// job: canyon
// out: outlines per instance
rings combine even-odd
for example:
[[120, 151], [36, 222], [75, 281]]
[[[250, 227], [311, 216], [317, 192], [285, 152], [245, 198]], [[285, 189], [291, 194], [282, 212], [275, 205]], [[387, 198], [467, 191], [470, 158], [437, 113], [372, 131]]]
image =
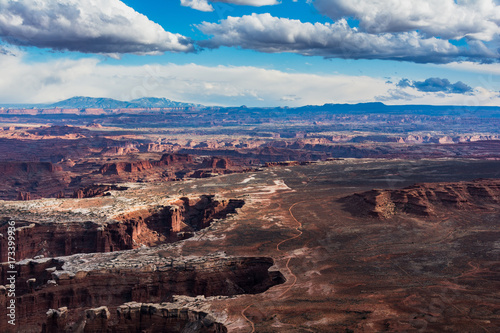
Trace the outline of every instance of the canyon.
[[[50, 198], [27, 201], [0, 201], [3, 222], [15, 221], [19, 248], [16, 266], [16, 304], [19, 324], [28, 332], [172, 331], [229, 332], [268, 332], [313, 330], [318, 332], [372, 330], [393, 332], [419, 330], [438, 332], [447, 327], [472, 331], [490, 330], [500, 323], [497, 295], [498, 262], [495, 247], [499, 235], [496, 223], [500, 206], [498, 180], [489, 177], [499, 171], [500, 161], [474, 160], [424, 160], [337, 159], [318, 163], [278, 165], [251, 173], [238, 173], [179, 182], [127, 183], [127, 189], [109, 189], [109, 195], [86, 198]], [[5, 306], [8, 299], [5, 286], [0, 288], [0, 304]], [[1, 278], [6, 280], [8, 268], [5, 262], [1, 267]], [[0, 322], [0, 330], [10, 332], [6, 322]], [[384, 214], [388, 207], [395, 207], [391, 214]]]
[[[0, 107], [0, 307], [5, 309], [14, 298], [16, 306], [16, 328], [0, 317], [1, 332], [245, 332], [493, 332], [500, 324], [500, 265], [498, 259], [500, 196], [500, 128], [498, 108], [480, 107], [476, 109], [422, 106], [386, 106], [380, 103], [286, 108], [206, 107], [154, 99], [155, 105], [143, 106], [141, 100], [125, 104], [113, 100], [77, 98], [65, 104], [33, 108]], [[15, 263], [9, 263], [9, 235], [15, 239]], [[15, 298], [9, 295], [11, 271], [15, 272]]]
[[[197, 199], [180, 198], [177, 205], [150, 207], [110, 217], [110, 219], [103, 221], [91, 221], [41, 222], [25, 220], [17, 222], [15, 237], [19, 240], [16, 245], [17, 258], [52, 257], [66, 256], [78, 253], [110, 252], [136, 248], [143, 246], [152, 246], [164, 243], [173, 242], [191, 237], [195, 232], [207, 228], [214, 219], [223, 219], [229, 214], [233, 214], [244, 205], [244, 201], [232, 199], [226, 200], [214, 200], [212, 196], [204, 195]], [[7, 234], [9, 217], [5, 217], [0, 226], [0, 234]], [[7, 262], [7, 253], [0, 248], [0, 262]]]

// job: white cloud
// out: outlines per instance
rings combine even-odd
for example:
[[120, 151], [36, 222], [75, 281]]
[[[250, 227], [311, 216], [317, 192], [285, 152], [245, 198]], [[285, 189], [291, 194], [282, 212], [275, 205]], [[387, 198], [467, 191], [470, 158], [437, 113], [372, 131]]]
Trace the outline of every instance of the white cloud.
[[295, 106], [307, 104], [340, 103], [370, 101], [385, 92], [385, 81], [364, 76], [326, 75], [291, 73], [254, 67], [242, 67], [220, 66], [210, 67], [193, 64], [177, 65], [114, 66], [93, 58], [74, 60], [55, 60], [37, 63], [25, 62], [22, 54], [12, 56], [0, 54], [0, 67], [4, 69], [0, 78], [0, 103], [40, 102], [49, 103], [75, 96], [107, 97], [126, 100], [148, 96], [157, 97], [166, 97], [174, 100], [213, 105], [226, 105], [271, 106], [286, 105]]
[[119, 54], [123, 53], [152, 54], [161, 53], [166, 51], [185, 52], [194, 50], [192, 42], [187, 38], [181, 35], [168, 32], [161, 27], [119, 0], [47, 0], [43, 1], [27, 0], [10, 1], [6, 0], [0, 0], [0, 38], [9, 43], [19, 45], [33, 46], [58, 50], [66, 50], [90, 53]]
[[415, 31], [411, 32], [374, 34], [366, 33], [350, 27], [345, 19], [341, 19], [332, 24], [328, 23], [303, 23], [298, 20], [274, 17], [267, 13], [265, 14], [254, 14], [241, 17], [230, 17], [217, 23], [204, 22], [197, 27], [204, 33], [213, 36], [210, 40], [200, 42], [201, 45], [209, 47], [232, 46], [272, 53], [283, 52], [288, 52], [311, 56], [312, 55], [351, 59], [379, 59], [402, 60], [426, 63], [445, 63], [455, 60], [492, 58], [499, 57], [498, 53], [484, 48], [482, 44], [470, 45], [468, 49], [463, 49], [455, 46], [445, 40], [433, 37], [425, 38]]
[[500, 32], [500, 7], [495, 0], [376, 0], [316, 0], [311, 1], [318, 10], [335, 20], [344, 17], [352, 17], [358, 19], [363, 30], [370, 33], [418, 31], [426, 35], [450, 39], [460, 39], [464, 37], [486, 41], [490, 41], [498, 36]]
[[215, 2], [223, 3], [239, 5], [244, 5], [258, 7], [270, 5], [276, 5], [281, 2], [277, 0], [181, 0], [181, 5], [186, 7], [190, 7], [197, 10], [208, 12], [214, 11], [213, 6], [209, 3], [217, 3]]
[[280, 1], [276, 0], [209, 0], [212, 2], [229, 3], [227, 4], [244, 5], [258, 7], [270, 5], [276, 5], [280, 3]]
[[202, 11], [205, 12], [210, 12], [214, 11], [214, 10], [213, 6], [208, 3], [207, 0], [181, 0], [181, 5], [186, 7], [190, 7], [196, 10]]
[[459, 94], [430, 93], [421, 92], [413, 88], [409, 88], [401, 90], [389, 90], [387, 94], [375, 97], [377, 100], [388, 104], [397, 104], [401, 105], [414, 104], [439, 105], [456, 105], [476, 107], [479, 106], [498, 106], [500, 103], [500, 97], [499, 93], [485, 89], [481, 87], [477, 87], [472, 94], [465, 95]]
[[481, 74], [496, 75], [500, 75], [500, 67], [497, 63], [485, 64], [470, 62], [454, 62], [444, 65], [445, 67], [450, 68], [454, 70], [461, 71], [472, 72]]
[[142, 97], [164, 97], [179, 101], [198, 103], [207, 105], [290, 106], [331, 103], [355, 103], [382, 100], [386, 103], [447, 104], [470, 104], [499, 105], [500, 101], [497, 93], [476, 87], [471, 95], [447, 94], [444, 98], [440, 98], [437, 93], [421, 92], [413, 88], [399, 89], [394, 83], [387, 83], [386, 79], [361, 76], [293, 73], [248, 66], [235, 67], [231, 66], [203, 66], [194, 64], [178, 65], [174, 64], [158, 65], [124, 66], [111, 65], [95, 58], [87, 58], [76, 60], [65, 59], [40, 62], [25, 61], [23, 52], [12, 49], [0, 55], [0, 67], [2, 71], [0, 78], [0, 103], [50, 103], [76, 96], [107, 97], [122, 100], [130, 100]]

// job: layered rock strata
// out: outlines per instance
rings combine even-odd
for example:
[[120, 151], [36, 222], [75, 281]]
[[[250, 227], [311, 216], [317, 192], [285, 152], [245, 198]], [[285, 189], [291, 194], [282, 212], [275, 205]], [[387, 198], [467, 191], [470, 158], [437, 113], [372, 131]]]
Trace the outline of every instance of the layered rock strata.
[[[30, 332], [78, 332], [82, 318], [88, 318], [89, 329], [84, 332], [100, 332], [96, 328], [108, 325], [107, 319], [111, 318], [107, 312], [114, 314], [118, 312], [117, 325], [125, 329], [139, 325], [147, 325], [160, 322], [168, 323], [169, 314], [163, 311], [153, 316], [155, 308], [149, 309], [145, 313], [133, 306], [122, 306], [126, 302], [153, 303], [171, 302], [174, 295], [198, 296], [228, 296], [259, 293], [285, 281], [280, 272], [268, 270], [274, 263], [273, 259], [265, 257], [226, 257], [220, 254], [209, 255], [201, 258], [164, 258], [156, 251], [143, 251], [115, 255], [111, 254], [99, 255], [90, 254], [56, 259], [25, 260], [17, 264], [16, 304], [17, 318], [17, 325]], [[206, 316], [193, 313], [177, 314], [176, 320], [185, 323], [192, 322], [200, 324]], [[0, 289], [0, 306], [6, 306], [8, 298], [4, 288]], [[5, 322], [0, 321], [0, 331], [8, 333], [10, 328]], [[140, 324], [131, 319], [141, 317], [145, 323]], [[106, 305], [107, 310], [89, 311]], [[6, 275], [7, 265], [3, 265], [1, 275]]]
[[500, 203], [500, 180], [490, 180], [482, 179], [469, 182], [426, 183], [416, 184], [402, 189], [394, 190], [385, 190], [377, 189], [361, 193], [357, 193], [339, 200], [344, 203], [344, 208], [349, 211], [354, 215], [361, 216], [366, 215], [381, 218], [386, 218], [399, 213], [403, 213], [420, 216], [436, 216], [448, 209], [467, 210], [487, 210], [492, 205], [496, 205]]
[[[51, 257], [64, 256], [79, 253], [110, 252], [174, 242], [183, 239], [191, 237], [193, 233], [209, 226], [214, 219], [221, 219], [233, 213], [245, 203], [241, 200], [229, 199], [216, 200], [213, 196], [204, 195], [194, 201], [187, 198], [181, 198], [177, 205], [151, 207], [146, 209], [142, 209], [119, 215], [104, 222], [95, 222], [91, 221], [57, 222], [16, 221], [16, 232], [17, 246], [16, 253], [17, 259], [33, 258], [37, 256]], [[7, 262], [7, 246], [0, 246], [0, 262]], [[0, 224], [0, 233], [6, 236], [9, 219], [4, 219]]]

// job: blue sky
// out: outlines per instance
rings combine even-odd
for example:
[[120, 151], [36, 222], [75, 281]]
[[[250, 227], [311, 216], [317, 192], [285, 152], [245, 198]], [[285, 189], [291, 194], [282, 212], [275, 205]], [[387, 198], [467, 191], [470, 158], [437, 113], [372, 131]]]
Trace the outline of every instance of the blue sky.
[[0, 0], [0, 103], [38, 103], [53, 102], [75, 96], [109, 97], [124, 100], [149, 96], [209, 105], [286, 106], [332, 103], [354, 103], [379, 101], [390, 104], [500, 105], [500, 68], [498, 64], [500, 43], [500, 6], [498, 0], [443, 0], [439, 2], [428, 0], [179, 0], [158, 1], [146, 0], [48, 0], [41, 2], [30, 0], [9, 1]]

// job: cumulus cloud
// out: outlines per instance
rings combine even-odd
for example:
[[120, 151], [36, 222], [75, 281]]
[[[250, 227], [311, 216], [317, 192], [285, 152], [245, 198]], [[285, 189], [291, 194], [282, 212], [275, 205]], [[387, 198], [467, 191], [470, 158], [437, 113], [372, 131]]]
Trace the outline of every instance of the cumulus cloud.
[[223, 3], [239, 5], [244, 5], [258, 7], [269, 5], [275, 5], [281, 3], [277, 0], [181, 0], [181, 5], [183, 6], [190, 7], [197, 10], [208, 12], [214, 11], [213, 6], [209, 3], [217, 3], [215, 2]]
[[213, 5], [209, 4], [207, 0], [181, 0], [181, 5], [186, 7], [190, 7], [196, 10], [202, 11], [205, 12], [210, 12], [214, 11]]
[[411, 81], [408, 79], [402, 79], [397, 85], [398, 87], [403, 88], [414, 88], [419, 91], [424, 92], [430, 92], [437, 93], [435, 92], [458, 94], [467, 94], [472, 92], [473, 88], [464, 83], [460, 81], [452, 84], [448, 79], [438, 78], [429, 78], [424, 81]]
[[350, 27], [345, 19], [341, 19], [332, 24], [328, 23], [302, 23], [301, 21], [274, 17], [267, 13], [265, 14], [254, 14], [241, 17], [230, 17], [217, 23], [204, 22], [197, 27], [204, 33], [213, 37], [208, 40], [199, 42], [203, 46], [214, 48], [221, 46], [232, 46], [272, 53], [283, 52], [288, 52], [311, 56], [316, 55], [328, 58], [365, 59], [382, 59], [411, 61], [425, 63], [445, 63], [457, 60], [493, 58], [498, 58], [499, 54], [483, 47], [483, 44], [471, 45], [467, 48], [460, 48], [445, 40], [432, 37], [426, 38], [414, 31], [410, 32], [373, 34], [360, 31], [356, 28]]
[[448, 39], [457, 39], [466, 38], [489, 41], [497, 37], [500, 32], [500, 7], [496, 0], [409, 0], [313, 0], [313, 4], [319, 11], [335, 20], [345, 17], [351, 17], [359, 20], [360, 28], [369, 33], [383, 33], [388, 32], [392, 33], [413, 31], [417, 30], [423, 34]]
[[17, 45], [92, 53], [117, 54], [125, 53], [148, 54], [162, 53], [166, 51], [187, 52], [194, 50], [193, 44], [187, 37], [165, 31], [162, 27], [118, 0], [47, 0], [43, 1], [25, 0], [12, 1], [8, 0], [0, 0], [0, 38], [8, 43]]

